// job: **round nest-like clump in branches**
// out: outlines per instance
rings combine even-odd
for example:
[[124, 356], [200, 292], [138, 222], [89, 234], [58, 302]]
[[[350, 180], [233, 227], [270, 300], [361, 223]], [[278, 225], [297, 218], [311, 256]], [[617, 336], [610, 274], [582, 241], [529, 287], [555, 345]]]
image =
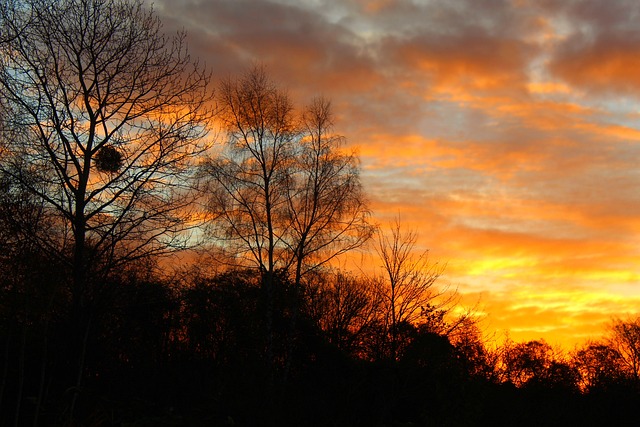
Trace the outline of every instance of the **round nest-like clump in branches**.
[[114, 147], [109, 145], [105, 145], [96, 153], [95, 158], [95, 164], [97, 169], [101, 172], [114, 173], [119, 171], [122, 166], [123, 162], [123, 157], [121, 153]]

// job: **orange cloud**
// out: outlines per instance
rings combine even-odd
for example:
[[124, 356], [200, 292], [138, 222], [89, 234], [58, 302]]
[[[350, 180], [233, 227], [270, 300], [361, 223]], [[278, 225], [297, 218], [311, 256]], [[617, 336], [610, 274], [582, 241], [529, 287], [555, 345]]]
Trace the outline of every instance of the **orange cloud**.
[[622, 33], [603, 36], [593, 41], [589, 40], [569, 40], [559, 52], [550, 65], [550, 70], [567, 82], [581, 89], [592, 92], [600, 92], [612, 94], [640, 93], [640, 77], [636, 71], [640, 65], [640, 34], [626, 34]]
[[524, 80], [525, 65], [533, 50], [531, 46], [519, 40], [501, 39], [476, 29], [451, 37], [444, 36], [431, 37], [427, 34], [413, 37], [407, 40], [397, 39], [389, 40], [385, 48], [392, 52], [390, 56], [405, 67], [412, 68], [432, 81], [437, 90], [459, 90], [460, 86], [469, 90], [489, 91], [518, 90]]

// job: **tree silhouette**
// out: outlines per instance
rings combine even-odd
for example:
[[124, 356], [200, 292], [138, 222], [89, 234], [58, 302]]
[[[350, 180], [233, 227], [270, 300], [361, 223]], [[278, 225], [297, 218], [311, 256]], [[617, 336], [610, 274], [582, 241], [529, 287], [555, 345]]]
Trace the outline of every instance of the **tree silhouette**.
[[[153, 12], [145, 10], [142, 1], [100, 0], [28, 0], [8, 11], [10, 16], [29, 17], [27, 25], [1, 45], [0, 93], [3, 99], [2, 128], [10, 130], [12, 136], [3, 140], [5, 157], [1, 161], [2, 172], [59, 214], [59, 221], [67, 226], [68, 238], [63, 239], [56, 251], [70, 265], [72, 272], [71, 295], [75, 345], [85, 340], [89, 323], [89, 286], [114, 269], [133, 260], [169, 251], [185, 245], [186, 215], [191, 206], [188, 188], [184, 180], [192, 159], [205, 148], [199, 143], [205, 135], [211, 112], [209, 108], [208, 75], [190, 60], [184, 44], [184, 33], [170, 38], [162, 35], [160, 22]], [[77, 387], [81, 384], [84, 348], [76, 348], [78, 360]]]
[[347, 353], [357, 357], [365, 357], [368, 352], [369, 341], [373, 335], [376, 324], [376, 317], [380, 305], [379, 295], [364, 278], [338, 271], [327, 273], [320, 273], [306, 279], [308, 307], [306, 311], [317, 323], [329, 342]]
[[323, 98], [316, 98], [305, 108], [293, 153], [293, 163], [286, 180], [286, 192], [288, 229], [285, 235], [284, 240], [292, 255], [290, 263], [294, 264], [294, 284], [299, 287], [302, 276], [307, 272], [325, 264], [342, 254], [362, 246], [372, 235], [373, 228], [368, 222], [369, 214], [359, 177], [359, 161], [354, 153], [345, 153], [341, 151], [344, 138], [333, 133], [333, 120], [330, 102]]
[[206, 192], [209, 198], [209, 210], [213, 216], [212, 226], [214, 238], [224, 240], [222, 249], [239, 263], [246, 262], [252, 263], [260, 273], [266, 301], [266, 348], [268, 359], [273, 360], [273, 302], [276, 270], [286, 267], [286, 257], [283, 253], [282, 219], [286, 208], [285, 187], [295, 133], [293, 107], [287, 95], [270, 81], [263, 68], [255, 68], [238, 79], [225, 79], [219, 87], [218, 98], [222, 110], [221, 115], [228, 138], [224, 152], [209, 161], [204, 168]]
[[579, 374], [573, 365], [565, 361], [555, 349], [543, 340], [534, 340], [522, 343], [515, 343], [508, 341], [503, 345], [501, 359], [504, 379], [517, 387], [534, 387], [550, 389], [577, 390], [579, 378]]
[[605, 390], [624, 381], [625, 377], [625, 371], [622, 358], [618, 352], [613, 348], [603, 343], [591, 342], [576, 350], [572, 355], [572, 362], [575, 368], [580, 373], [580, 386], [582, 390], [586, 392], [600, 390]]
[[318, 97], [298, 117], [289, 96], [271, 80], [262, 66], [256, 66], [237, 79], [227, 78], [219, 87], [218, 98], [228, 139], [222, 151], [205, 165], [203, 172], [215, 238], [223, 241], [224, 250], [239, 262], [251, 262], [261, 271], [271, 275], [277, 270], [290, 271], [296, 285], [306, 272], [326, 263], [339, 255], [362, 245], [370, 236], [372, 229], [368, 222], [368, 213], [360, 183], [358, 158], [352, 153], [344, 153], [341, 149], [343, 138], [332, 132], [333, 121], [330, 102]]
[[[363, 244], [372, 232], [359, 178], [359, 166], [355, 155], [341, 153], [341, 139], [331, 133], [332, 120], [330, 106], [326, 100], [316, 99], [298, 118], [288, 95], [270, 79], [263, 67], [257, 66], [238, 78], [223, 80], [218, 91], [218, 101], [221, 107], [221, 116], [228, 138], [222, 150], [202, 168], [204, 188], [209, 198], [210, 222], [214, 243], [235, 265], [252, 266], [261, 274], [265, 301], [266, 351], [273, 360], [273, 315], [276, 274], [294, 282], [293, 292], [298, 292], [304, 275], [342, 254]], [[292, 307], [291, 328], [295, 329], [297, 307]]]
[[[29, 194], [20, 191], [9, 181], [0, 179], [0, 269], [3, 273], [0, 279], [0, 348], [3, 355], [0, 385], [0, 425], [19, 425], [26, 422], [31, 415], [35, 424], [40, 413], [47, 382], [52, 376], [52, 367], [55, 361], [50, 355], [52, 344], [50, 334], [60, 315], [60, 306], [66, 302], [66, 296], [62, 284], [65, 278], [65, 272], [54, 256], [40, 246], [36, 237], [42, 238], [46, 234], [50, 239], [55, 230], [52, 219], [42, 205]], [[27, 401], [27, 396], [35, 396], [35, 401]], [[12, 415], [15, 423], [9, 424]]]
[[290, 163], [293, 138], [295, 134], [293, 107], [287, 95], [270, 81], [263, 68], [256, 68], [237, 79], [227, 79], [221, 83], [218, 92], [218, 100], [222, 109], [221, 117], [228, 135], [228, 140], [223, 153], [211, 159], [205, 167], [206, 189], [210, 198], [209, 208], [215, 218], [210, 224], [216, 228], [213, 235], [224, 240], [224, 249], [236, 257], [253, 262], [259, 270], [270, 276], [286, 265], [282, 252], [282, 236], [278, 234], [277, 226], [281, 223], [285, 205], [284, 184]]
[[382, 272], [372, 280], [381, 302], [378, 315], [382, 336], [382, 356], [391, 360], [397, 360], [402, 348], [406, 343], [402, 336], [420, 322], [427, 323], [435, 333], [443, 332], [439, 326], [443, 325], [445, 315], [453, 308], [454, 294], [447, 294], [447, 289], [436, 286], [436, 282], [444, 270], [444, 266], [437, 263], [430, 263], [427, 252], [413, 254], [418, 237], [415, 232], [404, 233], [401, 229], [401, 223], [397, 220], [388, 233], [378, 231], [376, 251], [382, 264], [381, 268]]
[[479, 325], [478, 319], [468, 316], [463, 319], [449, 336], [450, 341], [454, 345], [457, 356], [467, 376], [472, 379], [479, 379], [488, 381], [495, 384], [498, 380], [498, 352], [491, 348], [488, 348], [488, 339], [484, 337]]
[[5, 0], [0, 6], [0, 45], [13, 41], [21, 35], [30, 19], [32, 14], [19, 12], [19, 0]]
[[640, 385], [640, 317], [636, 318], [631, 318], [627, 320], [617, 319], [613, 320], [610, 326], [606, 339], [607, 345], [618, 354], [625, 373], [638, 385]]
[[546, 342], [536, 340], [523, 343], [505, 342], [502, 351], [502, 361], [504, 372], [504, 379], [518, 387], [523, 386], [533, 379], [543, 377], [545, 372], [550, 366], [554, 357], [553, 349]]

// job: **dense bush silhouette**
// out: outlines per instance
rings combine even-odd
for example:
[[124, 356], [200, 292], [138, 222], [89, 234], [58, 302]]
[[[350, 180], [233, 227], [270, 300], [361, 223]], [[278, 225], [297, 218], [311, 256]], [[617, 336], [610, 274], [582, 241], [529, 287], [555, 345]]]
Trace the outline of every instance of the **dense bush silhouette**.
[[[604, 344], [592, 344], [565, 357], [542, 341], [509, 343], [490, 351], [472, 331], [451, 338], [430, 331], [427, 326], [403, 325], [401, 357], [372, 359], [337, 340], [333, 329], [324, 330], [313, 305], [316, 297], [312, 286], [293, 293], [293, 283], [279, 275], [276, 281], [273, 333], [276, 365], [269, 363], [266, 352], [265, 297], [260, 278], [253, 270], [231, 270], [209, 277], [189, 277], [176, 281], [154, 277], [146, 264], [111, 276], [102, 292], [94, 292], [92, 336], [88, 342], [85, 371], [88, 380], [79, 394], [76, 421], [90, 423], [99, 421], [105, 425], [222, 425], [334, 425], [357, 426], [396, 425], [595, 425], [632, 423], [640, 396], [634, 380], [615, 368], [615, 352]], [[52, 291], [65, 276], [39, 274], [34, 267], [31, 277], [40, 281], [17, 284], [17, 277], [3, 279], [2, 356], [2, 422], [10, 425], [19, 414], [19, 425], [33, 425], [36, 412], [38, 425], [55, 425], [65, 420], [65, 393], [59, 367], [64, 367], [64, 347], [69, 299]], [[293, 323], [293, 310], [299, 310]]]

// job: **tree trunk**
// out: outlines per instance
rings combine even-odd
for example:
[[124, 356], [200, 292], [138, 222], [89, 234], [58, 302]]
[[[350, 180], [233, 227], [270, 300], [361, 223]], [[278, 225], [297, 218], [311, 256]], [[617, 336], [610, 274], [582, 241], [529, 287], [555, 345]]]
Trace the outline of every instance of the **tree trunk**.
[[303, 256], [302, 254], [304, 246], [304, 239], [300, 244], [296, 256], [297, 257], [296, 264], [296, 268], [293, 287], [293, 292], [291, 312], [291, 316], [289, 334], [287, 345], [287, 350], [284, 373], [283, 374], [283, 380], [285, 384], [287, 383], [292, 361], [295, 344], [295, 339], [297, 324], [297, 319], [299, 307], [299, 295], [301, 280], [301, 275]]
[[[8, 374], [9, 360], [9, 349], [11, 342], [11, 337], [12, 333], [11, 329], [11, 325], [6, 337], [6, 343], [3, 354], [2, 382], [0, 384], [0, 408], [2, 408], [5, 388], [6, 388]], [[0, 421], [2, 421], [1, 417]]]
[[48, 329], [49, 321], [47, 316], [45, 321], [45, 325], [43, 333], [42, 354], [42, 359], [40, 375], [40, 380], [33, 423], [33, 427], [37, 427], [38, 424], [40, 411], [44, 400], [47, 369], [48, 355]]
[[16, 398], [16, 402], [14, 422], [14, 427], [17, 427], [21, 424], [19, 423], [20, 417], [21, 407], [23, 395], [24, 382], [25, 360], [25, 350], [26, 344], [27, 326], [25, 321], [23, 328], [21, 340], [19, 360], [18, 367], [18, 380]]
[[[70, 420], [73, 420], [76, 405], [82, 385], [89, 325], [87, 318], [86, 301], [87, 274], [86, 259], [86, 219], [84, 213], [85, 206], [84, 199], [86, 184], [86, 180], [81, 180], [76, 195], [76, 210], [74, 218], [74, 236], [73, 277], [71, 327], [73, 331], [71, 335], [72, 342], [70, 346], [71, 352], [69, 359], [71, 366], [69, 373], [73, 391], [69, 414]], [[76, 360], [76, 366], [72, 365]]]

